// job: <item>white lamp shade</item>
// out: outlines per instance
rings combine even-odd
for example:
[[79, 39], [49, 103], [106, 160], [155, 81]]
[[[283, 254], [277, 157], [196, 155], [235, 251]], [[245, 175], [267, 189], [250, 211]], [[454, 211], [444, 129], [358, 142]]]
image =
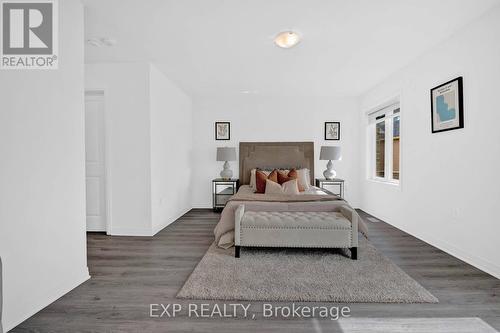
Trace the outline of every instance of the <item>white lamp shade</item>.
[[320, 160], [341, 160], [342, 157], [341, 152], [341, 147], [337, 146], [323, 146], [321, 147], [320, 156]]
[[218, 147], [217, 149], [216, 160], [219, 161], [235, 161], [236, 159], [236, 149], [233, 147]]

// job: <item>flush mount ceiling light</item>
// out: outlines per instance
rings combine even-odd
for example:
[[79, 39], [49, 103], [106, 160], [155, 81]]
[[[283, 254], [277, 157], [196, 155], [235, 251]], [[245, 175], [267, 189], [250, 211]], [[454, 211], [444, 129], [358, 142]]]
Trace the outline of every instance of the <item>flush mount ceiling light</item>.
[[276, 36], [274, 40], [275, 44], [279, 47], [288, 49], [296, 45], [300, 42], [300, 38], [299, 34], [293, 31], [285, 31], [280, 33]]
[[111, 38], [107, 37], [100, 37], [95, 38], [91, 38], [87, 39], [87, 43], [92, 46], [97, 47], [101, 47], [105, 46], [110, 47], [116, 45], [117, 42], [116, 39]]
[[95, 38], [90, 38], [88, 39], [87, 40], [87, 44], [88, 44], [95, 47], [102, 47], [102, 43], [99, 39]]
[[116, 45], [117, 42], [116, 39], [105, 37], [100, 39], [102, 43], [106, 46], [112, 46]]
[[259, 92], [256, 90], [241, 90], [240, 93], [245, 94], [256, 94]]

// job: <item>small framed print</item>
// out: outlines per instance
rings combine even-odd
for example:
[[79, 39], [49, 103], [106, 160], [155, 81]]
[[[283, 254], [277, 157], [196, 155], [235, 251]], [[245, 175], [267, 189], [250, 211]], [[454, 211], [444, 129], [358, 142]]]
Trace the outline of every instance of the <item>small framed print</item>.
[[459, 77], [440, 85], [430, 90], [431, 98], [431, 121], [432, 133], [440, 132], [462, 128], [464, 127], [463, 89], [463, 77]]
[[325, 127], [324, 131], [325, 140], [340, 140], [340, 122], [325, 122]]
[[230, 122], [215, 122], [215, 139], [218, 140], [230, 140]]

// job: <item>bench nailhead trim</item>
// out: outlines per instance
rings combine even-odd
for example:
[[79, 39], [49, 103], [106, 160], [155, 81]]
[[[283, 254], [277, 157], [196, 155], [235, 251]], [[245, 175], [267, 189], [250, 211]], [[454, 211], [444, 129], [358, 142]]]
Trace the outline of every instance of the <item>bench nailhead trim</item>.
[[251, 246], [260, 247], [270, 247], [295, 248], [327, 248], [331, 249], [336, 248], [350, 248], [348, 247], [327, 246], [309, 245], [303, 245], [283, 244], [275, 244], [271, 245], [267, 244], [241, 244], [238, 246], [247, 247], [253, 247]]
[[262, 227], [250, 226], [247, 226], [243, 227], [239, 227], [242, 229], [260, 229], [264, 230], [269, 229], [284, 229], [289, 230], [302, 229], [321, 230], [351, 230], [351, 228], [343, 228], [317, 227]]

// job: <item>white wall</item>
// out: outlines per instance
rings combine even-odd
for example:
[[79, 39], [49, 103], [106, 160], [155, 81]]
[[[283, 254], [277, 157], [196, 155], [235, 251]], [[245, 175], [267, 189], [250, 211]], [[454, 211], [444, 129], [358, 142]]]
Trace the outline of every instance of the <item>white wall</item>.
[[129, 63], [123, 64], [86, 64], [85, 69], [85, 89], [104, 89], [107, 150], [107, 159], [110, 178], [106, 189], [110, 198], [111, 229], [110, 233], [114, 235], [151, 235], [151, 198], [150, 137], [149, 96], [149, 65], [145, 63]]
[[[223, 162], [215, 162], [216, 146], [232, 146], [238, 148], [239, 141], [313, 141], [315, 145], [315, 176], [322, 178], [322, 173], [326, 168], [326, 161], [319, 161], [319, 151], [321, 145], [341, 145], [343, 150], [343, 161], [334, 161], [334, 167], [337, 172], [337, 177], [346, 179], [346, 198], [354, 207], [359, 204], [358, 178], [359, 162], [359, 117], [357, 100], [351, 98], [293, 97], [271, 97], [256, 95], [242, 95], [229, 97], [199, 98], [194, 100], [194, 136], [193, 183], [196, 189], [193, 193], [193, 207], [211, 207], [212, 203], [211, 190], [211, 179], [219, 177]], [[324, 141], [324, 121], [341, 121], [341, 141]], [[215, 121], [231, 121], [231, 141], [215, 141], [214, 125]], [[238, 162], [230, 162], [235, 177], [238, 177]]]
[[191, 209], [191, 197], [192, 189], [191, 185], [192, 129], [192, 122], [191, 99], [152, 64], [150, 70], [150, 105], [151, 137], [151, 192], [153, 233], [155, 233], [181, 216]]
[[108, 166], [110, 175], [107, 188], [110, 198], [111, 213], [110, 234], [119, 235], [150, 236], [157, 232], [191, 208], [191, 190], [190, 186], [191, 174], [192, 116], [190, 99], [154, 66], [147, 63], [107, 63], [105, 64], [86, 64], [85, 69], [85, 89], [90, 90], [104, 90]]
[[60, 21], [59, 45], [60, 51], [59, 70], [25, 70], [1, 71], [0, 76], [0, 153], [2, 157], [0, 177], [0, 254], [3, 260], [4, 327], [7, 331], [89, 278], [86, 257], [85, 206], [83, 65], [83, 8], [78, 0], [59, 1]]
[[[402, 112], [401, 122], [402, 130], [402, 185], [400, 189], [394, 187], [365, 180], [362, 183], [362, 208], [396, 226], [500, 278], [500, 248], [498, 238], [500, 227], [498, 220], [498, 205], [500, 201], [500, 133], [498, 126], [500, 119], [498, 92], [500, 73], [500, 7], [481, 19], [457, 33], [450, 39], [439, 44], [411, 65], [395, 74], [362, 97], [361, 106], [363, 112], [400, 93]], [[431, 134], [429, 89], [460, 75], [464, 76], [465, 129]], [[362, 160], [366, 155], [366, 147], [363, 147]], [[365, 128], [361, 128], [361, 133], [365, 134]]]

